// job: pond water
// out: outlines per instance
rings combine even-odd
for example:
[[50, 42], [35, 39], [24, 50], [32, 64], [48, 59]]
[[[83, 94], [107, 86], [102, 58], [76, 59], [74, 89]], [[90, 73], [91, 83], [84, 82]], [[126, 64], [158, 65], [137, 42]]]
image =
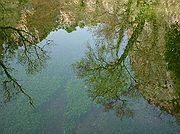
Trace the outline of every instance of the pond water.
[[[164, 17], [161, 16], [162, 3], [158, 4], [156, 0], [152, 1], [145, 1], [141, 0], [133, 1], [124, 1], [120, 2], [115, 0], [85, 1], [66, 1], [60, 2], [56, 0], [52, 2], [38, 0], [26, 1], [17, 5], [11, 2], [7, 5], [8, 0], [3, 0], [0, 4], [4, 9], [0, 10], [1, 19], [0, 24], [0, 79], [1, 83], [0, 90], [0, 134], [158, 134], [180, 134], [180, 120], [179, 59], [180, 35], [179, 12], [176, 6], [172, 9], [174, 3], [170, 5]], [[12, 23], [8, 17], [13, 14]], [[15, 7], [15, 12], [8, 12]], [[119, 10], [120, 6], [124, 10]], [[17, 9], [16, 6], [22, 7]]]

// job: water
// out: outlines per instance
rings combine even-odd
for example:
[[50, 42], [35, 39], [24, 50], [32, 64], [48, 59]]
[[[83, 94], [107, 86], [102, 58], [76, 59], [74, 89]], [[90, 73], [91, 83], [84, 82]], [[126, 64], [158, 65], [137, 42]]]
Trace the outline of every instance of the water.
[[[0, 134], [86, 134], [170, 134], [177, 134], [180, 132], [179, 117], [179, 92], [178, 84], [174, 85], [178, 79], [178, 71], [167, 70], [166, 63], [176, 65], [173, 70], [178, 70], [178, 54], [178, 49], [175, 49], [177, 58], [175, 62], [171, 61], [171, 56], [166, 62], [162, 55], [168, 44], [161, 37], [167, 37], [164, 39], [174, 41], [167, 34], [172, 34], [176, 37], [175, 42], [178, 42], [178, 32], [173, 32], [172, 26], [168, 33], [163, 33], [165, 22], [158, 18], [154, 20], [151, 25], [151, 17], [156, 18], [159, 13], [154, 11], [155, 6], [150, 7], [146, 4], [136, 11], [132, 11], [130, 20], [126, 20], [126, 13], [119, 16], [118, 12], [114, 12], [111, 6], [107, 9], [108, 4], [103, 5], [99, 4], [96, 8], [89, 3], [85, 7], [81, 2], [81, 6], [75, 4], [73, 8], [71, 8], [73, 2], [68, 4], [60, 3], [48, 3], [34, 0], [30, 5], [38, 8], [33, 9], [37, 11], [25, 21], [21, 22], [31, 30], [35, 27], [39, 33], [33, 33], [33, 35], [38, 34], [40, 42], [33, 41], [31, 35], [23, 35], [32, 41], [23, 43], [21, 38], [10, 36], [12, 31], [7, 31], [8, 39], [4, 38], [0, 38], [1, 45], [0, 50], [0, 76], [1, 83], [0, 90]], [[15, 20], [11, 23], [6, 19], [1, 19], [0, 26], [4, 26], [4, 22], [13, 27]], [[62, 8], [61, 16], [57, 14], [58, 7], [52, 9], [59, 4]], [[131, 24], [126, 25], [136, 15], [140, 18]], [[0, 34], [4, 37], [3, 28], [0, 27]], [[126, 48], [132, 44], [134, 44], [130, 51]], [[126, 51], [128, 55], [121, 61], [122, 55], [126, 55]], [[37, 1], [41, 2], [42, 6], [38, 7]], [[115, 2], [117, 7], [124, 6]], [[101, 15], [104, 10], [109, 13]], [[135, 14], [140, 10], [142, 15]], [[171, 71], [176, 74], [173, 75], [169, 73]], [[64, 20], [58, 19], [63, 16]], [[145, 26], [142, 31], [141, 25]], [[41, 19], [48, 19], [42, 22]], [[160, 34], [155, 34], [157, 30]], [[113, 0], [111, 4], [115, 5]], [[53, 14], [47, 14], [48, 11]], [[144, 24], [144, 18], [147, 22]], [[161, 25], [158, 24], [162, 21]], [[4, 43], [1, 43], [2, 39]]]
[[128, 98], [128, 104], [133, 114], [132, 116], [128, 116], [128, 111], [125, 111], [124, 116], [126, 117], [117, 117], [113, 110], [106, 113], [103, 107], [92, 102], [83, 89], [84, 85], [82, 81], [77, 79], [72, 70], [72, 64], [77, 61], [82, 57], [83, 57], [87, 42], [94, 43], [92, 35], [89, 31], [88, 33], [88, 28], [82, 28], [84, 29], [77, 28], [77, 30], [71, 33], [67, 33], [66, 31], [62, 30], [50, 33], [47, 38], [49, 40], [53, 40], [54, 44], [47, 50], [50, 55], [47, 66], [38, 74], [34, 76], [27, 76], [23, 68], [16, 64], [17, 77], [23, 79], [21, 82], [26, 88], [28, 93], [33, 97], [36, 108], [34, 109], [29, 106], [24, 98], [23, 101], [19, 98], [13, 102], [5, 105], [1, 109], [1, 133], [65, 133], [67, 132], [80, 134], [89, 133], [104, 133], [102, 134], [118, 133], [179, 133], [180, 128], [176, 123], [174, 117], [165, 113], [165, 112], [160, 115], [161, 111], [157, 108], [148, 104], [142, 97], [132, 99]]

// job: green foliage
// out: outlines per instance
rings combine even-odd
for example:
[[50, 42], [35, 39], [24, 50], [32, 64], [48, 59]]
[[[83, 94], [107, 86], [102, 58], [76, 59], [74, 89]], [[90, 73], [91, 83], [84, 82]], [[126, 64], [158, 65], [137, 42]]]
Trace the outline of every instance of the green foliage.
[[78, 25], [80, 28], [84, 28], [85, 27], [85, 23], [82, 21], [81, 20], [78, 24]]
[[80, 6], [83, 7], [85, 6], [85, 1], [84, 0], [80, 0]]
[[64, 29], [69, 33], [70, 33], [76, 30], [76, 26], [72, 25], [74, 26], [70, 26]]
[[30, 0], [17, 0], [22, 4], [24, 4], [28, 2]]
[[106, 111], [113, 110], [116, 112], [117, 116], [121, 118], [125, 116], [132, 117], [133, 113], [132, 112], [129, 108], [127, 102], [126, 104], [126, 100], [120, 98], [129, 94], [131, 92], [128, 90], [131, 86], [126, 68], [122, 64], [118, 64], [115, 54], [116, 53], [116, 49], [110, 49], [110, 47], [106, 45], [102, 44], [101, 45], [97, 45], [93, 48], [89, 46], [85, 56], [78, 62], [74, 64], [74, 68], [79, 78], [84, 80], [86, 84], [88, 90], [88, 94], [91, 99], [98, 104], [99, 104], [103, 105]]
[[168, 64], [168, 69], [173, 72], [176, 77], [177, 80], [175, 80], [178, 85], [179, 88], [180, 86], [180, 24], [176, 23], [177, 24], [172, 24], [168, 30], [166, 34], [166, 48], [165, 57]]

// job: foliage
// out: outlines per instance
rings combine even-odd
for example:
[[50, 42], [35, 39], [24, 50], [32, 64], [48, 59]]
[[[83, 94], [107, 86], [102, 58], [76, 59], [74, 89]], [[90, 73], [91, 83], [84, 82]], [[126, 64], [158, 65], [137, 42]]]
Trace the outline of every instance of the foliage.
[[23, 4], [24, 3], [26, 3], [30, 0], [18, 0], [19, 2]]
[[85, 6], [85, 1], [84, 0], [80, 0], [80, 6], [83, 7]]
[[174, 74], [176, 78], [175, 80], [177, 85], [178, 85], [178, 88], [180, 88], [180, 24], [178, 24], [178, 22], [174, 24], [173, 24], [169, 27], [167, 32], [166, 35], [166, 50], [165, 57], [168, 64], [168, 69], [172, 71]]
[[27, 27], [28, 27], [30, 31], [34, 31], [34, 28], [38, 33], [38, 34], [40, 41], [47, 37], [47, 36], [50, 32], [55, 30], [57, 29], [59, 24], [60, 8], [64, 6], [63, 5], [64, 1], [52, 0], [51, 1], [47, 0], [30, 0], [32, 1], [30, 7], [32, 7], [33, 8], [29, 11], [33, 12], [31, 14], [27, 16]]
[[94, 48], [88, 45], [88, 49], [84, 57], [78, 62], [77, 62], [73, 65], [76, 73], [79, 78], [84, 80], [88, 90], [88, 94], [91, 99], [98, 104], [99, 104], [103, 105], [106, 111], [113, 110], [116, 112], [117, 116], [121, 117], [127, 116], [131, 117], [133, 114], [131, 110], [130, 110], [128, 106], [128, 102], [126, 97], [123, 96], [127, 96], [133, 88], [133, 84], [131, 80], [132, 80], [127, 72], [127, 69], [125, 64], [118, 64], [116, 54], [116, 49], [112, 49], [111, 47], [106, 44], [101, 44], [94, 46]]

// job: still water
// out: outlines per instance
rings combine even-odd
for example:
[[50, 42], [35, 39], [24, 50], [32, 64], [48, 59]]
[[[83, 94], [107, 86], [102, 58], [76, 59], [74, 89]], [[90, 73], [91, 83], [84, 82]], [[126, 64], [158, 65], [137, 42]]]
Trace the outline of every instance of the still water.
[[[35, 101], [35, 109], [33, 109], [26, 103], [24, 101], [23, 97], [1, 107], [1, 133], [55, 133], [74, 133], [78, 134], [93, 133], [101, 133], [105, 134], [118, 133], [157, 133], [177, 133], [180, 131], [180, 127], [176, 123], [175, 118], [165, 112], [163, 112], [158, 108], [152, 106], [140, 95], [135, 98], [128, 98], [128, 106], [133, 114], [128, 116], [128, 109], [123, 113], [125, 117], [117, 117], [114, 111], [106, 111], [101, 105], [97, 105], [93, 103], [84, 90], [84, 86], [83, 82], [77, 79], [72, 70], [72, 64], [83, 56], [87, 42], [94, 42], [92, 35], [88, 30], [88, 28], [82, 28], [84, 29], [77, 28], [77, 30], [71, 33], [68, 33], [62, 29], [56, 32], [51, 32], [46, 39], [54, 41], [53, 42], [52, 46], [48, 47], [47, 51], [50, 57], [46, 67], [38, 74], [34, 76], [27, 76], [22, 66], [16, 65], [15, 66], [17, 78], [22, 79], [21, 83], [28, 89], [27, 92], [32, 96]], [[44, 41], [39, 44], [43, 45]]]
[[[0, 79], [1, 83], [0, 90], [0, 134], [180, 134], [179, 69], [179, 44], [180, 46], [179, 13], [177, 3], [170, 4], [166, 15], [163, 9], [164, 3], [159, 4], [156, 0], [152, 1], [145, 1], [141, 0], [133, 1], [124, 1], [120, 2], [115, 0], [85, 1], [66, 1], [60, 2], [56, 0], [52, 2], [37, 0], [23, 2], [21, 6], [26, 8], [16, 8], [17, 4], [6, 5], [8, 0], [3, 0], [1, 4], [4, 10], [1, 9], [0, 34]], [[11, 21], [7, 18], [12, 14], [17, 17], [12, 17]], [[8, 12], [15, 7], [14, 12]]]

